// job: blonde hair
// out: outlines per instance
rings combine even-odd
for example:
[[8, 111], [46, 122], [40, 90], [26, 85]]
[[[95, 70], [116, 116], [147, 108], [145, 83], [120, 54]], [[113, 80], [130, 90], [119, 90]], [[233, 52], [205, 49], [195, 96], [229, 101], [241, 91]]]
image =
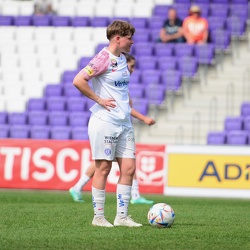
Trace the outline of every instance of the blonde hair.
[[125, 21], [119, 20], [115, 20], [107, 27], [106, 32], [107, 39], [110, 40], [115, 36], [118, 35], [122, 37], [129, 36], [133, 36], [135, 32], [135, 29], [133, 25]]

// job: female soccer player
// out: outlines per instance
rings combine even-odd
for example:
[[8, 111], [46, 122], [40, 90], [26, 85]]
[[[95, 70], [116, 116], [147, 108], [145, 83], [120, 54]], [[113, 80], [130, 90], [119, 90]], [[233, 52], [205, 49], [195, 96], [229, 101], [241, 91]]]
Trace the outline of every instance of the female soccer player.
[[[105, 192], [107, 177], [111, 168], [113, 159], [116, 159], [120, 169], [120, 175], [117, 186], [117, 212], [114, 222], [114, 226], [140, 227], [142, 224], [136, 223], [128, 214], [128, 209], [131, 191], [132, 182], [135, 169], [135, 152], [134, 131], [130, 117], [131, 110], [128, 86], [130, 74], [128, 70], [125, 56], [121, 53], [128, 53], [133, 43], [132, 38], [136, 29], [132, 25], [124, 21], [116, 20], [107, 27], [106, 34], [109, 41], [109, 45], [97, 54], [84, 69], [79, 72], [74, 79], [73, 84], [83, 94], [96, 102], [90, 109], [92, 113], [88, 127], [88, 131], [92, 154], [96, 166], [92, 184], [92, 197], [94, 212], [94, 217], [91, 225], [106, 227], [114, 227], [111, 223], [106, 220], [104, 215]], [[91, 78], [94, 91], [89, 87], [88, 82]]]
[[[83, 202], [82, 194], [82, 190], [84, 187], [89, 181], [93, 176], [95, 171], [95, 162], [93, 161], [86, 171], [86, 172], [79, 180], [69, 191], [72, 197], [75, 202]], [[131, 196], [132, 196], [130, 202], [132, 204], [151, 204], [155, 203], [151, 200], [148, 200], [140, 195], [137, 178], [135, 173], [133, 178]], [[154, 124], [156, 122], [152, 118], [145, 116], [134, 109], [132, 107], [131, 114], [133, 117], [137, 118], [149, 126]], [[132, 74], [134, 70], [135, 66], [135, 59], [132, 55], [125, 53], [127, 54], [124, 54], [126, 58], [129, 72]]]

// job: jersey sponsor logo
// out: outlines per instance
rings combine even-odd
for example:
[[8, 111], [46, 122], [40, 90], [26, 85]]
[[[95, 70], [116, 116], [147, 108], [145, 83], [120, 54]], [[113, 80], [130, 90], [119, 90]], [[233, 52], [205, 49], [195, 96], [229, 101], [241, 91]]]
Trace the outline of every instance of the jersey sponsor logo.
[[122, 74], [123, 77], [127, 77], [128, 76], [128, 72], [126, 71], [125, 70]]
[[111, 154], [111, 149], [107, 148], [104, 150], [104, 152], [107, 156]]
[[89, 65], [87, 66], [83, 69], [87, 74], [87, 75], [92, 76], [94, 73], [94, 69]]
[[112, 72], [115, 72], [118, 68], [118, 64], [116, 60], [117, 59], [111, 59], [111, 62]]
[[125, 80], [121, 81], [116, 81], [114, 82], [116, 87], [120, 87], [127, 86], [129, 84], [129, 80]]

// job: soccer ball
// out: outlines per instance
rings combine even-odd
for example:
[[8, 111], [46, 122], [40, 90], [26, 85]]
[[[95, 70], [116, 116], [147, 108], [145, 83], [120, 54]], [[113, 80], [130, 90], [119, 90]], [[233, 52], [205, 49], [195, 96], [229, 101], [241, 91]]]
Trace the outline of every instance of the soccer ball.
[[148, 220], [151, 225], [155, 227], [162, 228], [167, 227], [171, 227], [174, 222], [175, 216], [174, 210], [168, 204], [162, 203], [157, 203], [151, 207], [148, 213]]

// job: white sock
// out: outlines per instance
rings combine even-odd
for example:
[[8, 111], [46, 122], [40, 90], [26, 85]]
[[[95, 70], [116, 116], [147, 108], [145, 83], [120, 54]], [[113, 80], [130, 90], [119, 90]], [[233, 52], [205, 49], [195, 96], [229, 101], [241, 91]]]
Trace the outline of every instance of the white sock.
[[97, 189], [92, 186], [92, 200], [94, 211], [94, 217], [103, 217], [104, 215], [104, 211], [105, 195], [105, 190], [101, 190]]
[[74, 187], [75, 190], [79, 192], [81, 192], [84, 186], [89, 182], [90, 178], [90, 177], [85, 174], [79, 179], [79, 180]]
[[117, 216], [123, 217], [128, 215], [128, 207], [130, 199], [131, 190], [131, 186], [119, 184], [117, 184], [117, 193], [116, 191], [117, 199]]
[[138, 181], [133, 179], [132, 186], [131, 195], [133, 200], [134, 199], [138, 199], [140, 196], [139, 188], [138, 183]]

